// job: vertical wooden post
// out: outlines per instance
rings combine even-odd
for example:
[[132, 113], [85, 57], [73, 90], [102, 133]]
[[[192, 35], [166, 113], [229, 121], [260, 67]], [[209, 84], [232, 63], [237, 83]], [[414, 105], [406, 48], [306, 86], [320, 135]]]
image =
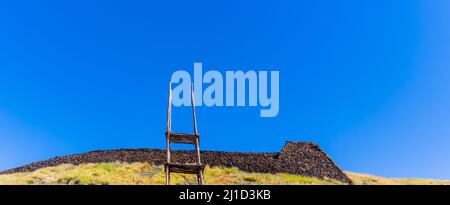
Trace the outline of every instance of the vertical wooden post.
[[167, 121], [166, 140], [167, 145], [166, 146], [167, 158], [166, 162], [169, 163], [170, 163], [171, 159], [170, 148], [170, 135], [169, 137], [171, 130], [171, 108], [172, 98], [171, 81], [169, 84], [169, 98], [168, 102]]
[[169, 185], [170, 183], [170, 175], [169, 164], [171, 160], [170, 145], [170, 135], [169, 137], [171, 130], [171, 109], [172, 97], [171, 82], [169, 82], [169, 93], [168, 102], [167, 121], [166, 140], [166, 154], [167, 156], [165, 169], [166, 173], [166, 185]]
[[[196, 115], [195, 108], [195, 100], [194, 95], [193, 84], [191, 84], [191, 101], [193, 117], [194, 129], [194, 134], [197, 136], [195, 146], [195, 150], [197, 157], [197, 165], [202, 165], [201, 160], [199, 146], [199, 137], [197, 127]], [[201, 171], [197, 176], [199, 186], [203, 184], [203, 174]]]
[[169, 82], [169, 92], [168, 103], [167, 120], [167, 128], [166, 132], [168, 133], [171, 132], [171, 111], [172, 95], [171, 82]]
[[199, 138], [198, 134], [197, 125], [195, 109], [195, 101], [194, 97], [193, 84], [191, 84], [191, 100], [193, 116], [194, 130], [194, 134], [197, 136], [196, 143], [195, 147], [197, 156], [197, 164], [200, 165], [201, 165], [200, 151], [199, 148]]
[[201, 172], [198, 174], [198, 183], [199, 185], [203, 185], [204, 183], [203, 171], [199, 171]]
[[199, 185], [203, 185], [204, 184], [203, 177], [203, 172], [201, 172], [197, 175], [198, 183]]
[[170, 176], [169, 165], [166, 164], [165, 166], [166, 176], [166, 185], [170, 185]]
[[193, 84], [191, 84], [191, 101], [192, 107], [193, 117], [194, 127], [194, 131], [195, 135], [198, 135], [197, 124], [196, 118], [195, 107], [194, 93], [193, 88]]

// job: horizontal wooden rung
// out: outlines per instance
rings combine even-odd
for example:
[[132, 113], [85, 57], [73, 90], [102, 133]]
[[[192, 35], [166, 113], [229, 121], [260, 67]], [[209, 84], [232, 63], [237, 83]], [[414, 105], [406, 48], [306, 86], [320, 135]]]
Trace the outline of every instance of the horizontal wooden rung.
[[204, 171], [205, 165], [201, 165], [181, 164], [169, 163], [165, 163], [165, 166], [169, 168], [169, 172], [177, 173], [192, 174], [198, 174]]
[[199, 140], [199, 136], [194, 134], [180, 133], [173, 133], [171, 132], [167, 134], [167, 136], [169, 139], [171, 143], [175, 143], [190, 144], [194, 144]]

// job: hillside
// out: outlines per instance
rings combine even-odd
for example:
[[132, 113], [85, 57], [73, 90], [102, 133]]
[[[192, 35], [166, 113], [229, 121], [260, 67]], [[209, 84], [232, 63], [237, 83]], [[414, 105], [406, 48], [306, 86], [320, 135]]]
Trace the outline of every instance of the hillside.
[[[146, 163], [126, 163], [114, 162], [112, 163], [92, 163], [76, 165], [64, 164], [53, 167], [43, 168], [32, 172], [28, 172], [0, 175], [0, 185], [21, 184], [42, 184], [95, 185], [161, 185], [165, 183], [165, 178], [163, 170], [163, 166], [157, 166]], [[345, 183], [334, 180], [313, 178], [290, 174], [249, 173], [235, 168], [206, 167], [205, 176], [206, 184], [211, 185], [240, 185], [244, 184], [257, 185], [267, 184], [274, 185], [347, 185]], [[401, 185], [411, 184], [432, 185], [443, 184], [450, 185], [450, 181], [440, 181], [420, 179], [395, 179], [379, 177], [369, 175], [352, 173], [346, 172], [355, 185], [365, 184], [378, 185], [384, 184]], [[179, 185], [192, 184], [196, 184], [196, 180], [192, 175], [174, 174], [172, 182]]]
[[[287, 142], [280, 152], [236, 152], [214, 151], [201, 151], [201, 157], [202, 163], [211, 167], [220, 167], [237, 168], [243, 171], [253, 173], [263, 173], [270, 174], [285, 173], [313, 178], [330, 179], [346, 183], [351, 183], [351, 181], [347, 176], [321, 148], [317, 144], [310, 142]], [[159, 149], [132, 149], [100, 150], [53, 158], [46, 160], [33, 163], [1, 172], [0, 174], [11, 174], [21, 172], [29, 172], [48, 167], [52, 167], [64, 164], [71, 164], [75, 165], [91, 163], [103, 163], [118, 162], [135, 163], [133, 162], [149, 163], [158, 166], [163, 164], [166, 160], [166, 151]], [[195, 153], [191, 150], [180, 150], [173, 151], [171, 157], [173, 162], [182, 163], [195, 163]]]
[[[201, 151], [202, 163], [206, 165], [205, 176], [206, 184], [230, 184], [243, 185], [248, 184], [263, 185], [267, 184], [284, 185], [307, 184], [334, 185], [359, 184], [363, 185], [392, 184], [400, 185], [407, 184], [450, 184], [450, 181], [440, 181], [421, 179], [396, 179], [379, 177], [370, 175], [345, 172], [338, 167], [334, 162], [316, 143], [308, 142], [292, 142], [288, 141], [280, 152], [236, 152], [214, 151]], [[0, 184], [130, 184], [145, 184], [152, 185], [165, 183], [165, 174], [163, 170], [163, 164], [166, 160], [166, 151], [161, 149], [147, 149], [132, 149], [100, 150], [65, 156], [60, 156], [11, 169], [0, 172]], [[191, 150], [178, 150], [172, 152], [171, 160], [179, 163], [195, 163], [195, 153]], [[172, 184], [196, 184], [197, 180], [193, 175], [172, 175]]]
[[352, 180], [355, 185], [450, 185], [450, 181], [446, 180], [421, 179], [419, 178], [390, 178], [375, 176], [367, 174], [355, 173], [350, 172], [346, 172], [347, 176]]

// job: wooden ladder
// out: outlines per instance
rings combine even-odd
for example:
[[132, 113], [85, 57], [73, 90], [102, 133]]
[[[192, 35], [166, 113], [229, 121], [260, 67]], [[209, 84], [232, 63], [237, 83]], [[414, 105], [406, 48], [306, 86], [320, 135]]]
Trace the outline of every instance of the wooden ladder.
[[[171, 114], [172, 94], [171, 83], [169, 83], [169, 99], [168, 103], [167, 120], [166, 143], [167, 159], [165, 165], [166, 181], [166, 185], [170, 185], [170, 173], [171, 173], [197, 174], [197, 180], [199, 185], [203, 185], [203, 174], [205, 166], [201, 162], [200, 152], [199, 147], [199, 135], [197, 130], [197, 126], [195, 109], [194, 98], [193, 86], [191, 83], [191, 103], [193, 116], [194, 130], [194, 134], [186, 133], [179, 133], [171, 132]], [[190, 144], [195, 145], [196, 164], [179, 164], [171, 162], [171, 152], [170, 147], [171, 143]]]

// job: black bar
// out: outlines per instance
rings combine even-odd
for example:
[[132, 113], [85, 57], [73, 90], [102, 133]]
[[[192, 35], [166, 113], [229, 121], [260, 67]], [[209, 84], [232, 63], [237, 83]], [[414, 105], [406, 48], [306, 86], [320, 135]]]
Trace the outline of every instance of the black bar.
[[[126, 204], [148, 202], [144, 204], [164, 204], [155, 202], [162, 200], [166, 202], [179, 204], [184, 203], [207, 204], [247, 204], [251, 203], [262, 204], [272, 204], [288, 200], [294, 202], [299, 202], [293, 204], [305, 204], [306, 202], [329, 203], [349, 203], [354, 202], [369, 203], [381, 203], [397, 201], [401, 202], [410, 201], [426, 201], [435, 200], [440, 198], [447, 200], [450, 196], [450, 186], [0, 186], [0, 196], [3, 200], [10, 198], [17, 202], [24, 200], [32, 200], [35, 202], [40, 200], [47, 201], [56, 197], [67, 199], [71, 202], [77, 202], [85, 204], [85, 200], [92, 202], [96, 201], [100, 202], [111, 201]], [[188, 194], [186, 199], [183, 199], [184, 192]], [[363, 201], [357, 200], [359, 197]]]

